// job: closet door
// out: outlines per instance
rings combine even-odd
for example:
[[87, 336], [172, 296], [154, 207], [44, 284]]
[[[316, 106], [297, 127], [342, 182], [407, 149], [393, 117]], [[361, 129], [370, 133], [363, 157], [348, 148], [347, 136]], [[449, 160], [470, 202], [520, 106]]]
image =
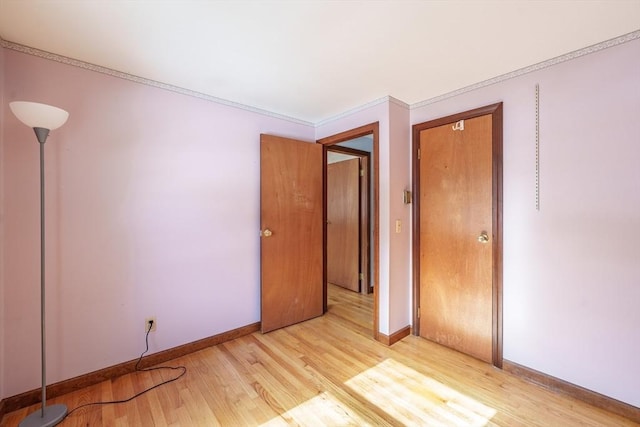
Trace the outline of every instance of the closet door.
[[463, 128], [452, 123], [420, 131], [420, 335], [426, 338], [491, 363], [492, 359], [493, 283], [492, 277], [493, 265], [492, 162], [492, 115], [485, 115], [464, 121]]

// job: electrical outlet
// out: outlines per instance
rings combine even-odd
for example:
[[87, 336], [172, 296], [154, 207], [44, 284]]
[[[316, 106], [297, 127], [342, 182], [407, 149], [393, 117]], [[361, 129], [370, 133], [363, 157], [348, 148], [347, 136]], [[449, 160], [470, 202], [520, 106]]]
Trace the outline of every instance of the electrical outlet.
[[150, 332], [155, 332], [157, 327], [157, 321], [155, 317], [147, 317], [145, 320], [145, 334], [148, 330], [149, 332], [149, 325], [152, 321]]

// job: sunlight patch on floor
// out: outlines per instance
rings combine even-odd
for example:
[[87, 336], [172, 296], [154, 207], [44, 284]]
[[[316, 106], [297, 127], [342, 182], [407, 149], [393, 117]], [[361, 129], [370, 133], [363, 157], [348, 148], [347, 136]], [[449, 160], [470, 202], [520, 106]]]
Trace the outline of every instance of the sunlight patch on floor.
[[345, 384], [377, 406], [399, 422], [406, 425], [453, 426], [485, 426], [497, 411], [467, 396], [392, 359], [387, 359], [346, 381]]
[[343, 402], [335, 398], [332, 394], [325, 391], [297, 406], [261, 425], [265, 427], [271, 427], [295, 424], [306, 426], [316, 426], [320, 427], [333, 426], [364, 426], [369, 424], [346, 406]]

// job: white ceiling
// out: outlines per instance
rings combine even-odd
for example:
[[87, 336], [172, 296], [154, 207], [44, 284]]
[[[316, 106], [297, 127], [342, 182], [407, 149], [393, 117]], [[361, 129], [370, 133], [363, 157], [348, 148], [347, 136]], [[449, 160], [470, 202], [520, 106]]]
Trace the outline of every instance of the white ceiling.
[[640, 0], [582, 0], [374, 1], [302, 1], [106, 0], [0, 0], [0, 37], [5, 40], [246, 105], [314, 123], [388, 95], [412, 104], [626, 34], [640, 29]]
[[358, 157], [356, 156], [342, 153], [331, 151], [327, 151], [327, 164], [331, 164], [356, 158]]

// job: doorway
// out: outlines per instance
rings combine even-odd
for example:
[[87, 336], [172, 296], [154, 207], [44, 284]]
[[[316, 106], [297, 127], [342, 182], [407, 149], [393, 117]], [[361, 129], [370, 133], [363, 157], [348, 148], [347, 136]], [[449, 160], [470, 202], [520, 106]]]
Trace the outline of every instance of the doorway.
[[414, 334], [473, 356], [498, 367], [502, 367], [502, 104], [500, 103], [419, 124], [413, 126], [414, 220]]
[[[373, 330], [374, 338], [378, 339], [378, 295], [377, 291], [378, 285], [379, 258], [378, 207], [378, 139], [379, 125], [377, 122], [318, 140], [317, 142], [323, 146], [325, 173], [324, 187], [325, 201], [325, 235], [324, 240], [325, 260], [328, 260], [328, 233], [327, 180], [328, 152], [333, 151], [339, 151], [360, 157], [367, 157], [359, 150], [358, 141], [368, 140], [371, 148], [369, 170], [368, 174], [371, 190], [364, 193], [369, 200], [365, 202], [370, 208], [370, 230], [362, 230], [363, 221], [359, 221], [360, 227], [359, 234], [366, 233], [369, 241], [369, 248], [363, 248], [363, 243], [359, 244], [360, 259], [358, 263], [360, 271], [364, 277], [361, 282], [365, 284], [359, 290], [373, 293]], [[325, 282], [324, 303], [324, 311], [327, 312], [327, 288]], [[325, 263], [325, 278], [328, 278], [327, 271], [327, 266]], [[365, 268], [361, 266], [369, 264]]]

